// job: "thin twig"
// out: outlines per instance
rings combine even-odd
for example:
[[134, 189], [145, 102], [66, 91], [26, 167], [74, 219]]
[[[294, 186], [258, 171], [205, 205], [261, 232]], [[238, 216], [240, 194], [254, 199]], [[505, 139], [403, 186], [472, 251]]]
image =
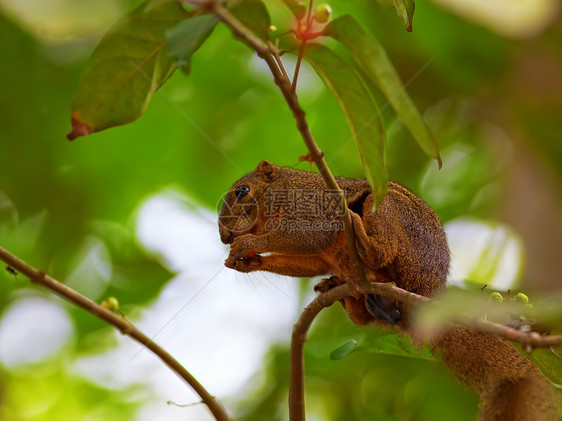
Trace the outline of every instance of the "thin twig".
[[[349, 276], [347, 280], [353, 288], [346, 290], [365, 294], [369, 285], [355, 245], [355, 234], [350, 213], [345, 200], [345, 196], [328, 167], [324, 159], [324, 154], [320, 149], [313, 138], [305, 118], [305, 113], [300, 104], [297, 96], [292, 84], [286, 73], [282, 72], [270, 47], [259, 38], [218, 2], [210, 0], [207, 6], [219, 19], [230, 27], [234, 35], [240, 39], [256, 51], [257, 55], [265, 61], [271, 71], [275, 83], [280, 90], [296, 121], [297, 128], [328, 189], [335, 191], [339, 203], [343, 203], [344, 209], [343, 221], [346, 241], [347, 254], [349, 258]], [[318, 313], [323, 308], [312, 304], [304, 312], [294, 328], [291, 349], [291, 379], [289, 405], [290, 421], [304, 421], [304, 363], [303, 350], [308, 328]], [[337, 288], [324, 294], [337, 294], [331, 291], [343, 291]], [[323, 298], [318, 297], [313, 303], [321, 303]], [[300, 51], [303, 52], [303, 44]]]
[[28, 277], [32, 283], [38, 284], [47, 288], [64, 299], [84, 309], [95, 316], [118, 329], [122, 334], [128, 336], [150, 350], [162, 360], [166, 365], [189, 385], [200, 396], [202, 401], [209, 409], [217, 421], [231, 421], [230, 417], [220, 402], [205, 389], [179, 362], [126, 319], [105, 308], [51, 277], [44, 272], [32, 266], [0, 247], [0, 259], [12, 268]]
[[475, 330], [481, 332], [486, 332], [494, 334], [511, 341], [521, 344], [527, 352], [531, 352], [533, 348], [538, 348], [556, 346], [562, 345], [562, 335], [542, 335], [535, 331], [526, 332], [503, 325], [486, 320], [482, 317], [471, 322], [466, 322], [465, 324]]
[[[301, 38], [301, 43], [293, 77], [292, 86], [292, 93], [296, 95], [297, 83], [301, 65], [303, 56], [307, 41], [307, 38]], [[312, 24], [312, 14], [313, 0], [310, 0], [305, 21], [306, 29], [301, 31], [301, 24], [300, 19], [298, 23], [299, 27], [297, 32], [302, 34], [303, 32], [307, 34], [307, 36]]]
[[303, 39], [300, 46], [296, 64], [293, 77], [292, 86], [292, 93], [296, 95], [297, 83], [303, 56], [306, 44], [306, 39]]
[[275, 60], [281, 72], [283, 77], [288, 78], [288, 76], [280, 57], [279, 51], [276, 45], [271, 44], [273, 43], [268, 43], [268, 45]]
[[[313, 138], [305, 118], [305, 113], [300, 104], [297, 96], [292, 90], [292, 84], [289, 78], [280, 71], [275, 59], [268, 45], [259, 38], [217, 1], [210, 1], [207, 5], [208, 9], [216, 15], [219, 19], [230, 27], [234, 35], [250, 46], [267, 64], [273, 76], [275, 84], [277, 85], [295, 118], [297, 127], [310, 154], [325, 182], [329, 190], [335, 191], [338, 198], [345, 198], [344, 193], [339, 186], [324, 159], [324, 155]], [[345, 213], [342, 217], [346, 239], [347, 253], [349, 257], [349, 280], [357, 291], [364, 294], [362, 287], [366, 287], [368, 283], [364, 278], [364, 273], [355, 244], [355, 235], [349, 211], [344, 199], [343, 201]]]
[[414, 305], [430, 301], [430, 298], [406, 290], [395, 286], [393, 283], [381, 282], [377, 282], [377, 278], [373, 273], [369, 272], [366, 277], [369, 283], [366, 287], [366, 293], [380, 295], [380, 296], [407, 304]]

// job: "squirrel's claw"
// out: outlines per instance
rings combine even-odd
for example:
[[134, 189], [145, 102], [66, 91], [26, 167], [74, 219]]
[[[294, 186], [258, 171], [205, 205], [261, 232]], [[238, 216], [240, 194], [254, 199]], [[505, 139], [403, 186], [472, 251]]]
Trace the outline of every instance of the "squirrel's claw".
[[342, 284], [343, 282], [339, 280], [336, 276], [332, 276], [332, 277], [324, 279], [314, 286], [314, 291], [316, 292], [323, 293], [337, 286]]

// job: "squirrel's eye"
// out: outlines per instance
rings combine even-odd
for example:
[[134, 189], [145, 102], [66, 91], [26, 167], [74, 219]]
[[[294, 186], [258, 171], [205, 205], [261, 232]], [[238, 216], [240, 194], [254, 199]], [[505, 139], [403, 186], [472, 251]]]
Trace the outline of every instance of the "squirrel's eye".
[[237, 199], [241, 199], [245, 196], [250, 192], [250, 187], [246, 185], [240, 185], [242, 186], [238, 186], [235, 190], [235, 194], [237, 198]]

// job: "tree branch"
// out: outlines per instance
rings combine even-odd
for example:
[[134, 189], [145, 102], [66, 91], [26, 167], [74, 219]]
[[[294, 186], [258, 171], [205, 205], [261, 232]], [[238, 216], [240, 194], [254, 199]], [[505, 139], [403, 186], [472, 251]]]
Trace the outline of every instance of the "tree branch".
[[95, 316], [118, 329], [122, 334], [128, 336], [150, 350], [162, 360], [166, 365], [189, 385], [200, 396], [202, 401], [209, 409], [217, 421], [231, 421], [230, 417], [220, 402], [205, 389], [179, 362], [126, 319], [105, 308], [49, 276], [43, 271], [37, 269], [0, 247], [0, 260], [4, 261], [7, 265], [28, 277], [32, 283], [38, 284], [47, 288], [64, 299], [84, 309]]
[[538, 348], [556, 346], [562, 345], [562, 335], [542, 335], [535, 331], [526, 332], [519, 330], [500, 324], [489, 321], [482, 318], [480, 318], [471, 322], [467, 321], [465, 324], [475, 330], [481, 332], [486, 332], [494, 334], [511, 341], [520, 343], [528, 353], [532, 352], [533, 348]]

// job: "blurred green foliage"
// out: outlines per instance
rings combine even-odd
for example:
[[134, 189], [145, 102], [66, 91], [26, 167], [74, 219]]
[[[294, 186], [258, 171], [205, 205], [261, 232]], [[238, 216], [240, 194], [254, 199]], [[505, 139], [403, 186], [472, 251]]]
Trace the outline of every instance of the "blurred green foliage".
[[[411, 420], [472, 420], [476, 417], [477, 395], [461, 387], [448, 374], [442, 365], [426, 360], [365, 352], [357, 352], [339, 360], [330, 360], [330, 352], [348, 339], [368, 337], [372, 342], [390, 333], [373, 328], [367, 332], [344, 318], [341, 308], [334, 306], [323, 311], [318, 317], [308, 338], [305, 350], [306, 393], [307, 411], [311, 419], [342, 421], [347, 420], [371, 420], [375, 419], [392, 420], [400, 419]], [[263, 400], [256, 400], [254, 396], [246, 397], [240, 404], [238, 419], [249, 421], [267, 419], [279, 421], [287, 419], [286, 401], [288, 394], [289, 369], [288, 365], [289, 351], [286, 345], [271, 348], [263, 373], [257, 382]]]
[[[229, 30], [219, 25], [202, 48], [193, 57], [190, 77], [177, 72], [152, 100], [144, 116], [132, 124], [67, 143], [71, 100], [86, 59], [103, 33], [52, 40], [27, 32], [16, 15], [5, 13], [0, 2], [0, 236], [2, 246], [59, 279], [67, 279], [96, 244], [101, 244], [106, 265], [111, 269], [110, 283], [100, 282], [93, 300], [115, 295], [125, 309], [148, 305], [172, 276], [156, 256], [149, 255], [137, 241], [134, 230], [136, 210], [148, 196], [170, 185], [204, 206], [214, 210], [219, 196], [237, 179], [264, 158], [281, 165], [307, 168], [296, 158], [306, 152], [291, 115], [266, 69], [245, 45], [233, 40]], [[559, 19], [529, 39], [508, 39], [430, 2], [416, 3], [413, 32], [408, 34], [394, 10], [370, 0], [333, 0], [334, 17], [350, 12], [378, 37], [408, 87], [410, 94], [434, 130], [442, 152], [444, 169], [439, 174], [388, 106], [382, 111], [388, 130], [386, 157], [389, 176], [413, 189], [430, 203], [445, 222], [462, 215], [491, 219], [506, 218], [525, 231], [525, 213], [505, 206], [516, 188], [523, 202], [537, 200], [534, 182], [513, 184], [538, 165], [547, 169], [546, 197], [553, 199], [544, 205], [559, 219], [562, 170], [562, 83], [562, 25]], [[310, 413], [324, 420], [471, 420], [476, 415], [476, 395], [457, 384], [438, 363], [423, 360], [358, 351], [338, 361], [330, 360], [330, 352], [349, 340], [386, 334], [375, 329], [359, 329], [346, 319], [340, 307], [324, 310], [310, 332], [306, 348], [307, 403]], [[0, 366], [0, 418], [8, 420], [90, 419], [117, 420], [133, 419], [142, 399], [125, 391], [107, 390], [67, 372], [66, 368], [79, 354], [105, 351], [114, 344], [103, 323], [80, 310], [67, 307], [75, 326], [76, 340], [60, 354], [34, 366], [15, 369]], [[362, 177], [361, 161], [339, 106], [308, 68], [299, 81], [300, 96], [311, 129], [335, 175]], [[283, 420], [287, 418], [288, 352], [286, 343], [271, 347], [262, 372], [241, 392], [234, 412], [238, 420]], [[47, 294], [2, 269], [0, 276], [0, 313], [24, 294]], [[560, 288], [557, 271], [540, 273], [531, 266], [539, 290]], [[558, 228], [547, 218], [541, 221], [553, 236], [541, 236], [541, 247], [556, 250]], [[271, 2], [272, 23], [291, 21], [290, 13], [277, 2]], [[531, 262], [542, 252], [533, 236], [524, 233]], [[76, 283], [76, 289], [92, 290], [87, 276]], [[140, 2], [122, 0], [120, 6], [130, 11]]]

